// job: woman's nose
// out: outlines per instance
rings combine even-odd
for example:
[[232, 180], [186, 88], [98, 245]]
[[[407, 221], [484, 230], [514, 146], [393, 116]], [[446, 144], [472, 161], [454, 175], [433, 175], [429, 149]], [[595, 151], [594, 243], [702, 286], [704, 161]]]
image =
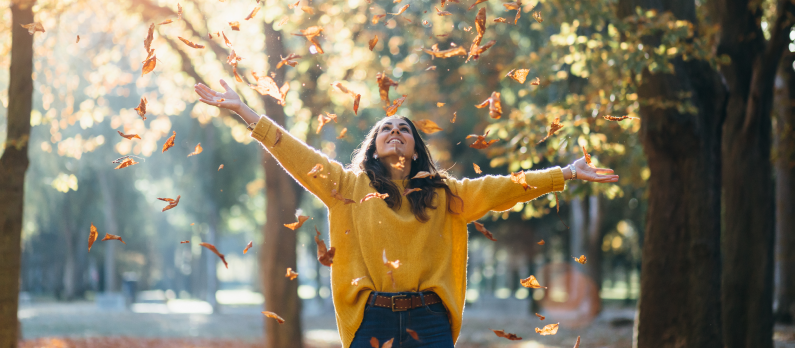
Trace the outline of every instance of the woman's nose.
[[399, 130], [395, 128], [396, 129], [392, 129], [391, 131], [391, 134], [399, 134]]

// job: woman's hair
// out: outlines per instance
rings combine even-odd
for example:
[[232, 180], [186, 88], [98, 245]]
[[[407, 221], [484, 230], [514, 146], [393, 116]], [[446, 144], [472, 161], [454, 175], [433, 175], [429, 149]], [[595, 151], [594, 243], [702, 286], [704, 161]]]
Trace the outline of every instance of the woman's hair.
[[[420, 188], [421, 190], [410, 194], [406, 196], [411, 205], [411, 209], [417, 220], [425, 223], [429, 218], [426, 208], [433, 209], [438, 208], [432, 203], [437, 194], [435, 189], [442, 188], [446, 191], [447, 205], [447, 211], [454, 214], [461, 213], [463, 206], [463, 200], [451, 191], [451, 189], [443, 180], [451, 177], [446, 171], [438, 169], [432, 159], [429, 150], [413, 123], [408, 118], [400, 116], [384, 118], [371, 128], [361, 145], [353, 153], [350, 168], [355, 172], [365, 172], [371, 181], [371, 186], [382, 194], [390, 194], [385, 200], [390, 208], [399, 209], [402, 203], [402, 194], [396, 184], [391, 181], [390, 173], [387, 167], [373, 156], [376, 151], [376, 138], [381, 127], [386, 120], [393, 119], [401, 119], [407, 122], [411, 130], [415, 142], [414, 151], [418, 156], [416, 160], [407, 157], [404, 161], [411, 162], [410, 178], [414, 177], [418, 172], [423, 171], [431, 173], [433, 177], [411, 179], [406, 188]], [[453, 200], [457, 201], [457, 208], [453, 209]]]

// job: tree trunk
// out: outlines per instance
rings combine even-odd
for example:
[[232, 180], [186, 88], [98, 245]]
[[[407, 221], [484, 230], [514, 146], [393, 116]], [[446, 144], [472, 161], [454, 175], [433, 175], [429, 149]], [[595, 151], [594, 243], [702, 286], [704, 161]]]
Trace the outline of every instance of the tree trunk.
[[766, 43], [759, 23], [762, 13], [760, 6], [750, 4], [748, 0], [726, 0], [718, 4], [722, 30], [717, 54], [727, 54], [731, 59], [731, 64], [720, 68], [729, 88], [728, 108], [723, 132], [722, 165], [725, 216], [722, 246], [723, 255], [722, 306], [724, 342], [728, 348], [768, 348], [773, 346], [773, 320], [774, 202], [772, 170], [770, 161], [771, 135], [771, 114], [774, 80], [780, 58], [789, 41], [790, 27], [788, 14], [795, 6], [788, 0], [779, 0], [777, 11], [778, 17], [771, 25], [770, 41]]
[[587, 240], [585, 247], [588, 262], [585, 265], [586, 274], [594, 283], [596, 290], [599, 291], [602, 285], [602, 245], [603, 235], [602, 230], [603, 210], [601, 206], [600, 198], [597, 194], [589, 197]]
[[30, 133], [30, 116], [32, 105], [33, 83], [32, 77], [33, 67], [33, 37], [20, 25], [34, 22], [32, 7], [35, 1], [11, 1], [11, 25], [12, 37], [11, 60], [9, 74], [7, 121], [7, 137], [4, 151], [0, 160], [0, 199], [0, 266], [0, 331], [0, 348], [16, 347], [19, 333], [19, 323], [17, 318], [20, 277], [21, 239], [23, 216], [24, 186], [25, 173], [29, 165], [28, 152], [28, 141]]
[[[99, 178], [100, 188], [102, 192], [102, 197], [104, 202], [103, 211], [105, 219], [105, 223], [104, 227], [110, 234], [119, 235], [118, 228], [118, 223], [115, 212], [115, 202], [111, 190], [111, 186], [108, 181], [108, 176], [106, 171], [100, 171], [98, 174]], [[104, 292], [109, 293], [117, 290], [116, 282], [115, 251], [117, 243], [107, 243], [104, 247], [105, 256], [104, 267]]]
[[774, 163], [776, 182], [775, 198], [776, 206], [776, 255], [775, 259], [776, 271], [774, 310], [774, 319], [779, 322], [786, 323], [792, 323], [795, 318], [795, 72], [792, 67], [795, 62], [795, 55], [788, 53], [780, 65], [779, 75], [781, 84], [776, 93], [776, 125], [774, 129], [774, 147], [776, 154]]
[[[298, 185], [267, 151], [263, 151], [263, 165], [265, 173], [266, 213], [266, 223], [263, 229], [264, 241], [259, 253], [261, 281], [263, 285], [265, 301], [265, 310], [275, 312], [285, 320], [285, 324], [279, 324], [274, 320], [265, 318], [265, 347], [274, 348], [303, 347], [301, 323], [301, 302], [297, 294], [298, 282], [285, 277], [286, 268], [290, 267], [296, 270], [296, 233], [285, 229], [284, 224], [295, 222], [294, 212], [297, 208], [302, 190]], [[286, 56], [281, 33], [274, 30], [272, 23], [264, 23], [264, 28], [269, 65], [273, 70], [280, 60], [279, 56]], [[275, 123], [285, 125], [285, 116], [283, 108], [271, 96], [263, 96], [266, 113]], [[278, 85], [284, 84], [284, 69], [278, 69], [274, 79]]]
[[[722, 120], [725, 110], [725, 89], [717, 73], [705, 62], [692, 59], [687, 61], [678, 58], [672, 60], [675, 74], [651, 74], [646, 70], [637, 92], [640, 99], [655, 98], [672, 101], [678, 100], [680, 93], [692, 93], [689, 101], [697, 108], [696, 114], [683, 113], [674, 108], [659, 108], [641, 104], [641, 138], [651, 174], [648, 183], [648, 205], [642, 263], [641, 294], [638, 317], [636, 346], [646, 348], [667, 347], [723, 348], [721, 331], [720, 302], [716, 294], [720, 294], [720, 145]], [[650, 0], [620, 0], [619, 5], [619, 17], [633, 15], [636, 7], [671, 12], [679, 19], [696, 23], [695, 0], [688, 0], [663, 2]], [[645, 45], [656, 47], [659, 43], [659, 37], [644, 37]]]
[[76, 291], [76, 259], [75, 254], [76, 250], [75, 245], [74, 220], [68, 205], [69, 195], [65, 193], [65, 198], [62, 203], [64, 218], [60, 221], [63, 228], [62, 235], [64, 242], [63, 247], [65, 252], [65, 256], [63, 262], [63, 273], [62, 278], [63, 290], [60, 296], [61, 300], [74, 300]]

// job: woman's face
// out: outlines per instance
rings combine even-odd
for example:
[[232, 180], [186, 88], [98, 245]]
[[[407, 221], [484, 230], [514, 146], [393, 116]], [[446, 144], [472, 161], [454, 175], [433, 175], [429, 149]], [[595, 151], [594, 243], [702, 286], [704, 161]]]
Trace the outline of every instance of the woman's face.
[[392, 156], [403, 156], [407, 161], [411, 161], [411, 158], [414, 154], [415, 142], [410, 125], [404, 120], [397, 118], [391, 118], [384, 121], [378, 130], [376, 138], [376, 153], [380, 159]]

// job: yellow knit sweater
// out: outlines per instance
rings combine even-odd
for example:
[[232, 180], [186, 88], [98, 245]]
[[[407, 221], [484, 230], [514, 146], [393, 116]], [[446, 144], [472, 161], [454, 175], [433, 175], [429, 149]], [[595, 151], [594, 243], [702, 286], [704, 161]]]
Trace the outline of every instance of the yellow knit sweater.
[[[267, 117], [261, 117], [252, 134], [302, 186], [320, 199], [329, 208], [330, 234], [330, 246], [337, 248], [331, 271], [332, 294], [338, 328], [344, 347], [349, 347], [363, 318], [367, 298], [372, 290], [384, 292], [415, 291], [432, 291], [440, 296], [449, 313], [454, 342], [460, 332], [465, 301], [468, 236], [467, 223], [479, 219], [491, 210], [501, 211], [509, 209], [519, 202], [525, 202], [550, 192], [564, 190], [564, 177], [559, 167], [527, 172], [525, 182], [538, 188], [526, 191], [507, 176], [484, 176], [476, 179], [446, 180], [452, 191], [464, 200], [463, 212], [457, 215], [448, 213], [445, 192], [440, 188], [435, 202], [437, 209], [429, 211], [430, 220], [424, 223], [418, 221], [410, 210], [410, 204], [404, 196], [400, 210], [391, 210], [382, 199], [372, 199], [362, 203], [358, 203], [366, 194], [376, 192], [366, 174], [356, 174], [295, 138]], [[389, 261], [400, 260], [401, 266], [393, 271], [395, 287], [381, 258], [384, 250]], [[318, 163], [323, 165], [326, 178], [313, 178], [306, 174]], [[355, 204], [345, 204], [331, 195], [334, 188], [344, 197], [355, 200]], [[282, 132], [280, 142], [274, 146], [277, 130]], [[394, 181], [403, 192], [404, 182]], [[352, 279], [366, 277], [353, 286]]]

